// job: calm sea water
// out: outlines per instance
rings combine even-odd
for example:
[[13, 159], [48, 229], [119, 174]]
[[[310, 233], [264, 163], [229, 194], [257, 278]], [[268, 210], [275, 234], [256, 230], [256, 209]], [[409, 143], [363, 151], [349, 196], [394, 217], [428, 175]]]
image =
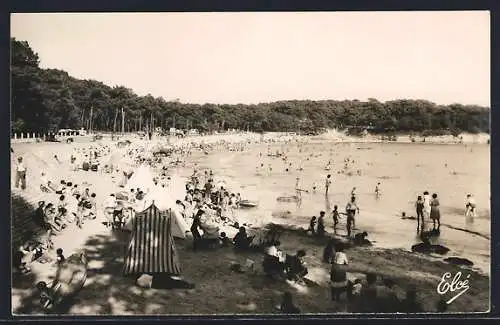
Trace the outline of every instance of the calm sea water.
[[[351, 189], [355, 187], [361, 212], [356, 220], [358, 231], [366, 230], [371, 240], [380, 247], [409, 249], [416, 241], [416, 221], [400, 219], [403, 210], [409, 216], [415, 216], [414, 201], [425, 190], [437, 194], [441, 204], [442, 224], [478, 232], [489, 238], [490, 232], [490, 149], [488, 145], [457, 145], [381, 143], [336, 143], [319, 141], [305, 144], [263, 145], [249, 147], [243, 152], [218, 152], [208, 155], [199, 156], [196, 161], [200, 169], [213, 169], [217, 180], [224, 180], [233, 192], [240, 192], [243, 198], [258, 201], [258, 208], [239, 211], [240, 216], [255, 223], [272, 221], [308, 227], [309, 218], [323, 210], [330, 211], [336, 204], [342, 212], [350, 196]], [[484, 272], [489, 273], [490, 257], [490, 241], [480, 236], [442, 226], [441, 237], [436, 241], [452, 249], [448, 256], [459, 256], [469, 258]], [[304, 193], [301, 205], [277, 202], [277, 197], [295, 195], [296, 177], [300, 178], [300, 187], [310, 192]], [[468, 192], [474, 194], [477, 205], [477, 217], [472, 223], [464, 218], [465, 197]], [[281, 158], [267, 157], [267, 151], [285, 151], [288, 158], [287, 164]], [[324, 194], [326, 174], [332, 174], [333, 184], [326, 199]], [[344, 160], [348, 156], [352, 162], [347, 171], [351, 171], [352, 175], [336, 173], [344, 167]], [[377, 182], [381, 183], [380, 187], [382, 195], [377, 199], [374, 193]], [[333, 231], [333, 222], [329, 216], [326, 220], [328, 231]], [[333, 163], [331, 171], [324, 170], [329, 159]], [[344, 233], [345, 218], [341, 222], [339, 233]], [[312, 189], [315, 182], [319, 186], [315, 194]], [[187, 177], [188, 169], [182, 172]]]

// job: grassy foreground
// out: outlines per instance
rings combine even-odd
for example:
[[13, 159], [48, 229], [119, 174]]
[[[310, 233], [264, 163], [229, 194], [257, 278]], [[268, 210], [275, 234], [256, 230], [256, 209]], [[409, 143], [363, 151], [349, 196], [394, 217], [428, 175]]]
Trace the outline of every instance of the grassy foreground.
[[[307, 251], [306, 261], [310, 272], [309, 278], [316, 283], [306, 287], [292, 286], [284, 282], [277, 282], [264, 276], [260, 267], [262, 255], [258, 253], [237, 253], [230, 247], [213, 250], [192, 252], [190, 240], [177, 240], [176, 244], [183, 270], [183, 277], [196, 285], [194, 289], [173, 289], [169, 290], [145, 289], [136, 286], [134, 279], [122, 277], [123, 254], [126, 238], [122, 233], [91, 236], [85, 244], [90, 263], [87, 282], [83, 290], [59, 311], [65, 314], [108, 315], [132, 315], [155, 314], [165, 315], [184, 314], [265, 314], [279, 313], [276, 308], [284, 291], [289, 291], [293, 294], [295, 303], [303, 313], [346, 313], [345, 303], [332, 303], [327, 282], [329, 267], [320, 261], [326, 241], [304, 236], [300, 230], [287, 229], [281, 236], [281, 248], [288, 254], [302, 248]], [[448, 312], [486, 312], [489, 308], [489, 278], [480, 274], [438, 261], [431, 261], [401, 250], [378, 250], [370, 248], [352, 248], [347, 250], [350, 272], [362, 273], [375, 272], [381, 277], [390, 277], [395, 281], [397, 293], [402, 297], [409, 283], [417, 284], [418, 297], [425, 310], [431, 312], [436, 311], [436, 305], [441, 296], [435, 291], [443, 272], [471, 274], [469, 290], [448, 306]], [[37, 296], [33, 290], [26, 287], [20, 305], [14, 314], [34, 314], [41, 312], [37, 305]], [[231, 263], [236, 262], [244, 265], [247, 259], [255, 260], [257, 270], [238, 273], [230, 270]], [[15, 280], [12, 287], [21, 286]], [[448, 300], [452, 295], [443, 297]]]

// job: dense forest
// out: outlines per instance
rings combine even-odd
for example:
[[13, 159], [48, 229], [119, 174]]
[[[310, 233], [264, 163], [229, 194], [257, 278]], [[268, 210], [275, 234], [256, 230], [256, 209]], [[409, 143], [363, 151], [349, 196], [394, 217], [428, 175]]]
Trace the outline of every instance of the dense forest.
[[456, 104], [448, 105], [438, 105], [425, 100], [397, 100], [382, 102], [372, 98], [367, 101], [351, 100], [324, 100], [320, 101], [294, 100], [246, 105], [193, 104], [170, 101], [150, 95], [138, 96], [130, 89], [124, 86], [111, 87], [95, 80], [80, 80], [69, 76], [67, 72], [55, 69], [40, 69], [39, 64], [39, 55], [25, 42], [11, 38], [11, 106], [12, 132], [49, 132], [64, 128], [83, 128], [101, 131], [121, 131], [122, 109], [125, 117], [124, 131], [144, 130], [152, 126], [166, 128], [174, 127], [184, 129], [196, 128], [204, 132], [220, 131], [230, 129], [250, 130], [259, 132], [264, 131], [314, 132], [326, 128], [344, 128], [350, 126], [369, 126], [373, 132], [388, 132], [456, 134], [463, 132], [489, 132], [489, 108], [480, 106]]

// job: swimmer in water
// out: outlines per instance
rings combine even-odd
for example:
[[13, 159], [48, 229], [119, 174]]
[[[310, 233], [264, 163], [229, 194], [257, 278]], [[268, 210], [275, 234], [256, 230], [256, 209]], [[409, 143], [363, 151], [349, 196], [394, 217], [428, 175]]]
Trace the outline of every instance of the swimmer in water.
[[325, 195], [328, 195], [329, 187], [330, 187], [332, 182], [331, 180], [331, 176], [332, 175], [328, 174], [325, 182]]
[[380, 184], [380, 182], [378, 182], [375, 189], [375, 194], [377, 198], [381, 195]]
[[313, 182], [313, 184], [312, 188], [314, 193], [316, 193], [317, 186], [317, 182]]

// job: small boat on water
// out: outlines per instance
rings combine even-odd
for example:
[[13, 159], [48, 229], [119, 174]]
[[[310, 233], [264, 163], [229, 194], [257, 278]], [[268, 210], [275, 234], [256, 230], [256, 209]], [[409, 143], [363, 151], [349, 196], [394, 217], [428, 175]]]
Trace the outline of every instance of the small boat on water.
[[254, 201], [246, 200], [241, 200], [239, 204], [240, 207], [246, 207], [250, 208], [253, 207], [257, 207], [258, 203]]
[[277, 198], [277, 201], [280, 202], [296, 202], [300, 200], [301, 199], [297, 196], [295, 195], [293, 196], [281, 196]]
[[81, 251], [70, 256], [58, 266], [55, 278], [50, 287], [43, 281], [38, 283], [37, 286], [40, 292], [40, 302], [43, 308], [48, 311], [53, 310], [65, 300], [70, 297], [78, 293], [83, 287], [87, 278], [88, 261], [85, 251]]

